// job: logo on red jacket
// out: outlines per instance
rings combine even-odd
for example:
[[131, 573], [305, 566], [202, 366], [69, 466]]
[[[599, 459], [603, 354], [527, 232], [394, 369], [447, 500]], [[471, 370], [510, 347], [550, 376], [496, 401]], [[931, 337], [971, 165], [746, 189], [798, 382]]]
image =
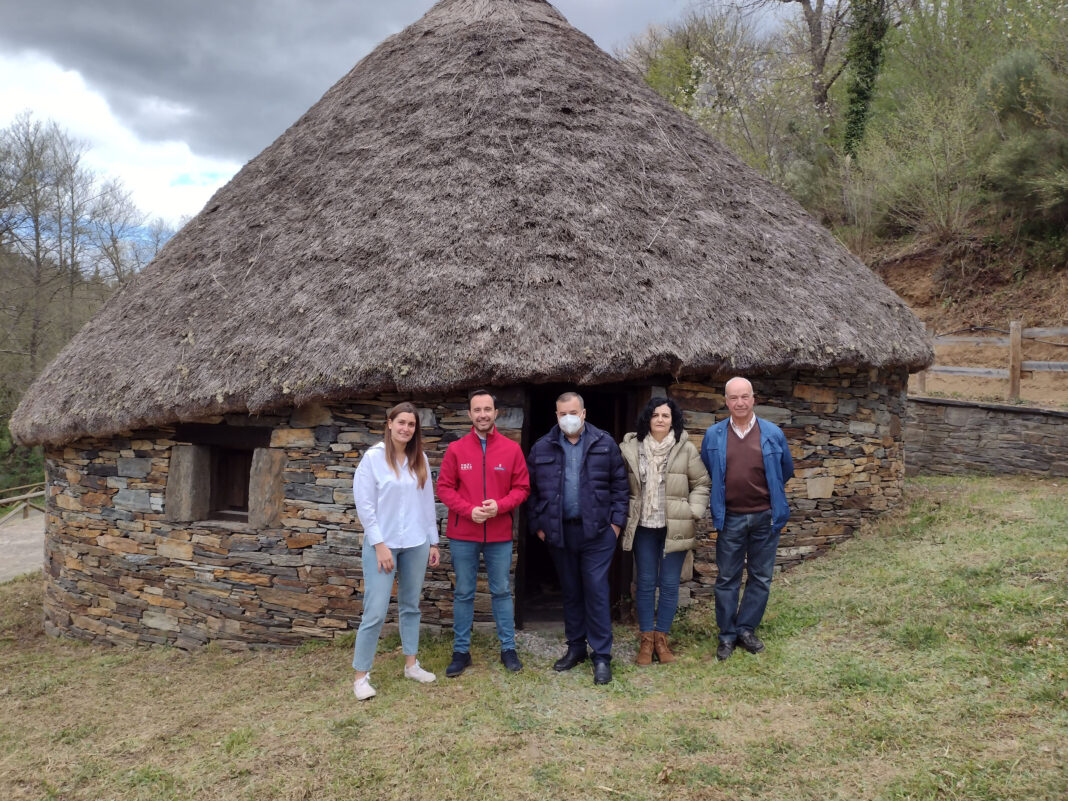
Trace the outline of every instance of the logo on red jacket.
[[459, 468], [461, 470], [473, 470], [473, 463], [460, 463]]

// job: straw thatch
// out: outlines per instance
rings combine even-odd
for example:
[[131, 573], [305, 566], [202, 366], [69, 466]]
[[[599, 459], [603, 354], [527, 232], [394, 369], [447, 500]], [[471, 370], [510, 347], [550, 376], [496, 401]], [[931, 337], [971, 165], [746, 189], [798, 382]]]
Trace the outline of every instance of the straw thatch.
[[382, 43], [277, 140], [241, 170], [171, 242], [149, 267], [105, 306], [34, 383], [11, 422], [21, 442], [60, 442], [223, 412], [252, 411], [389, 390], [437, 392], [466, 386], [552, 380], [594, 383], [632, 377], [843, 365], [921, 368], [933, 358], [921, 326], [898, 298], [801, 208], [669, 105], [542, 0], [442, 0], [420, 21]]

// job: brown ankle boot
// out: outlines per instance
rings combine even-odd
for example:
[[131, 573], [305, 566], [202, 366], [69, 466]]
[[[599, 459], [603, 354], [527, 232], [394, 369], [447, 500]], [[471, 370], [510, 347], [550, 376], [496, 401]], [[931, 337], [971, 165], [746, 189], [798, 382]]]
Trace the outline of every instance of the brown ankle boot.
[[653, 632], [654, 648], [656, 656], [662, 664], [674, 662], [675, 658], [668, 645], [667, 634], [660, 632]]
[[640, 645], [636, 660], [636, 664], [640, 666], [646, 666], [651, 665], [654, 646], [654, 633], [650, 631], [640, 632]]

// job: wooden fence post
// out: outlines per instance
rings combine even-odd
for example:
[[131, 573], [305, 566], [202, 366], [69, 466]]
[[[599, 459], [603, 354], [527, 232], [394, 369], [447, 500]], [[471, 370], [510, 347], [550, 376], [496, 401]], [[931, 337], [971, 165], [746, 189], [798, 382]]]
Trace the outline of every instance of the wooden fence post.
[[1009, 362], [1008, 366], [1009, 378], [1009, 386], [1008, 397], [1010, 401], [1018, 401], [1020, 396], [1022, 361], [1022, 325], [1020, 321], [1011, 321], [1010, 325], [1009, 348]]
[[[921, 395], [927, 395], [927, 370], [925, 369], [917, 374], [917, 384], [918, 390]], [[925, 323], [924, 326], [925, 333], [930, 337], [931, 331], [931, 326]]]

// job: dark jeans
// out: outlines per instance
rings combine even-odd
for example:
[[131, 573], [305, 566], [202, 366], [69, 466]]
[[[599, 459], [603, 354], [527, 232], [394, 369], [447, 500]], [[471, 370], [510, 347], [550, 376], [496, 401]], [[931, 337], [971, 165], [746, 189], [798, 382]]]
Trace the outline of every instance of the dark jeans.
[[[752, 632], [760, 623], [766, 608], [772, 579], [779, 536], [771, 530], [772, 511], [767, 511], [749, 514], [726, 514], [723, 529], [718, 534], [716, 549], [717, 577], [714, 590], [716, 615], [720, 641], [733, 642], [741, 631]], [[740, 607], [738, 601], [743, 567], [747, 568], [747, 579]]]
[[563, 595], [565, 634], [569, 649], [585, 649], [588, 643], [594, 661], [607, 661], [611, 660], [612, 636], [609, 573], [616, 545], [616, 538], [611, 528], [591, 542], [583, 542], [584, 535], [581, 523], [564, 522], [565, 548], [549, 547], [559, 578]]
[[[655, 631], [669, 633], [677, 609], [681, 572], [687, 551], [664, 553], [667, 529], [663, 527], [655, 529], [637, 526], [632, 545], [636, 576], [635, 603], [640, 631]], [[655, 599], [659, 589], [659, 601]]]

